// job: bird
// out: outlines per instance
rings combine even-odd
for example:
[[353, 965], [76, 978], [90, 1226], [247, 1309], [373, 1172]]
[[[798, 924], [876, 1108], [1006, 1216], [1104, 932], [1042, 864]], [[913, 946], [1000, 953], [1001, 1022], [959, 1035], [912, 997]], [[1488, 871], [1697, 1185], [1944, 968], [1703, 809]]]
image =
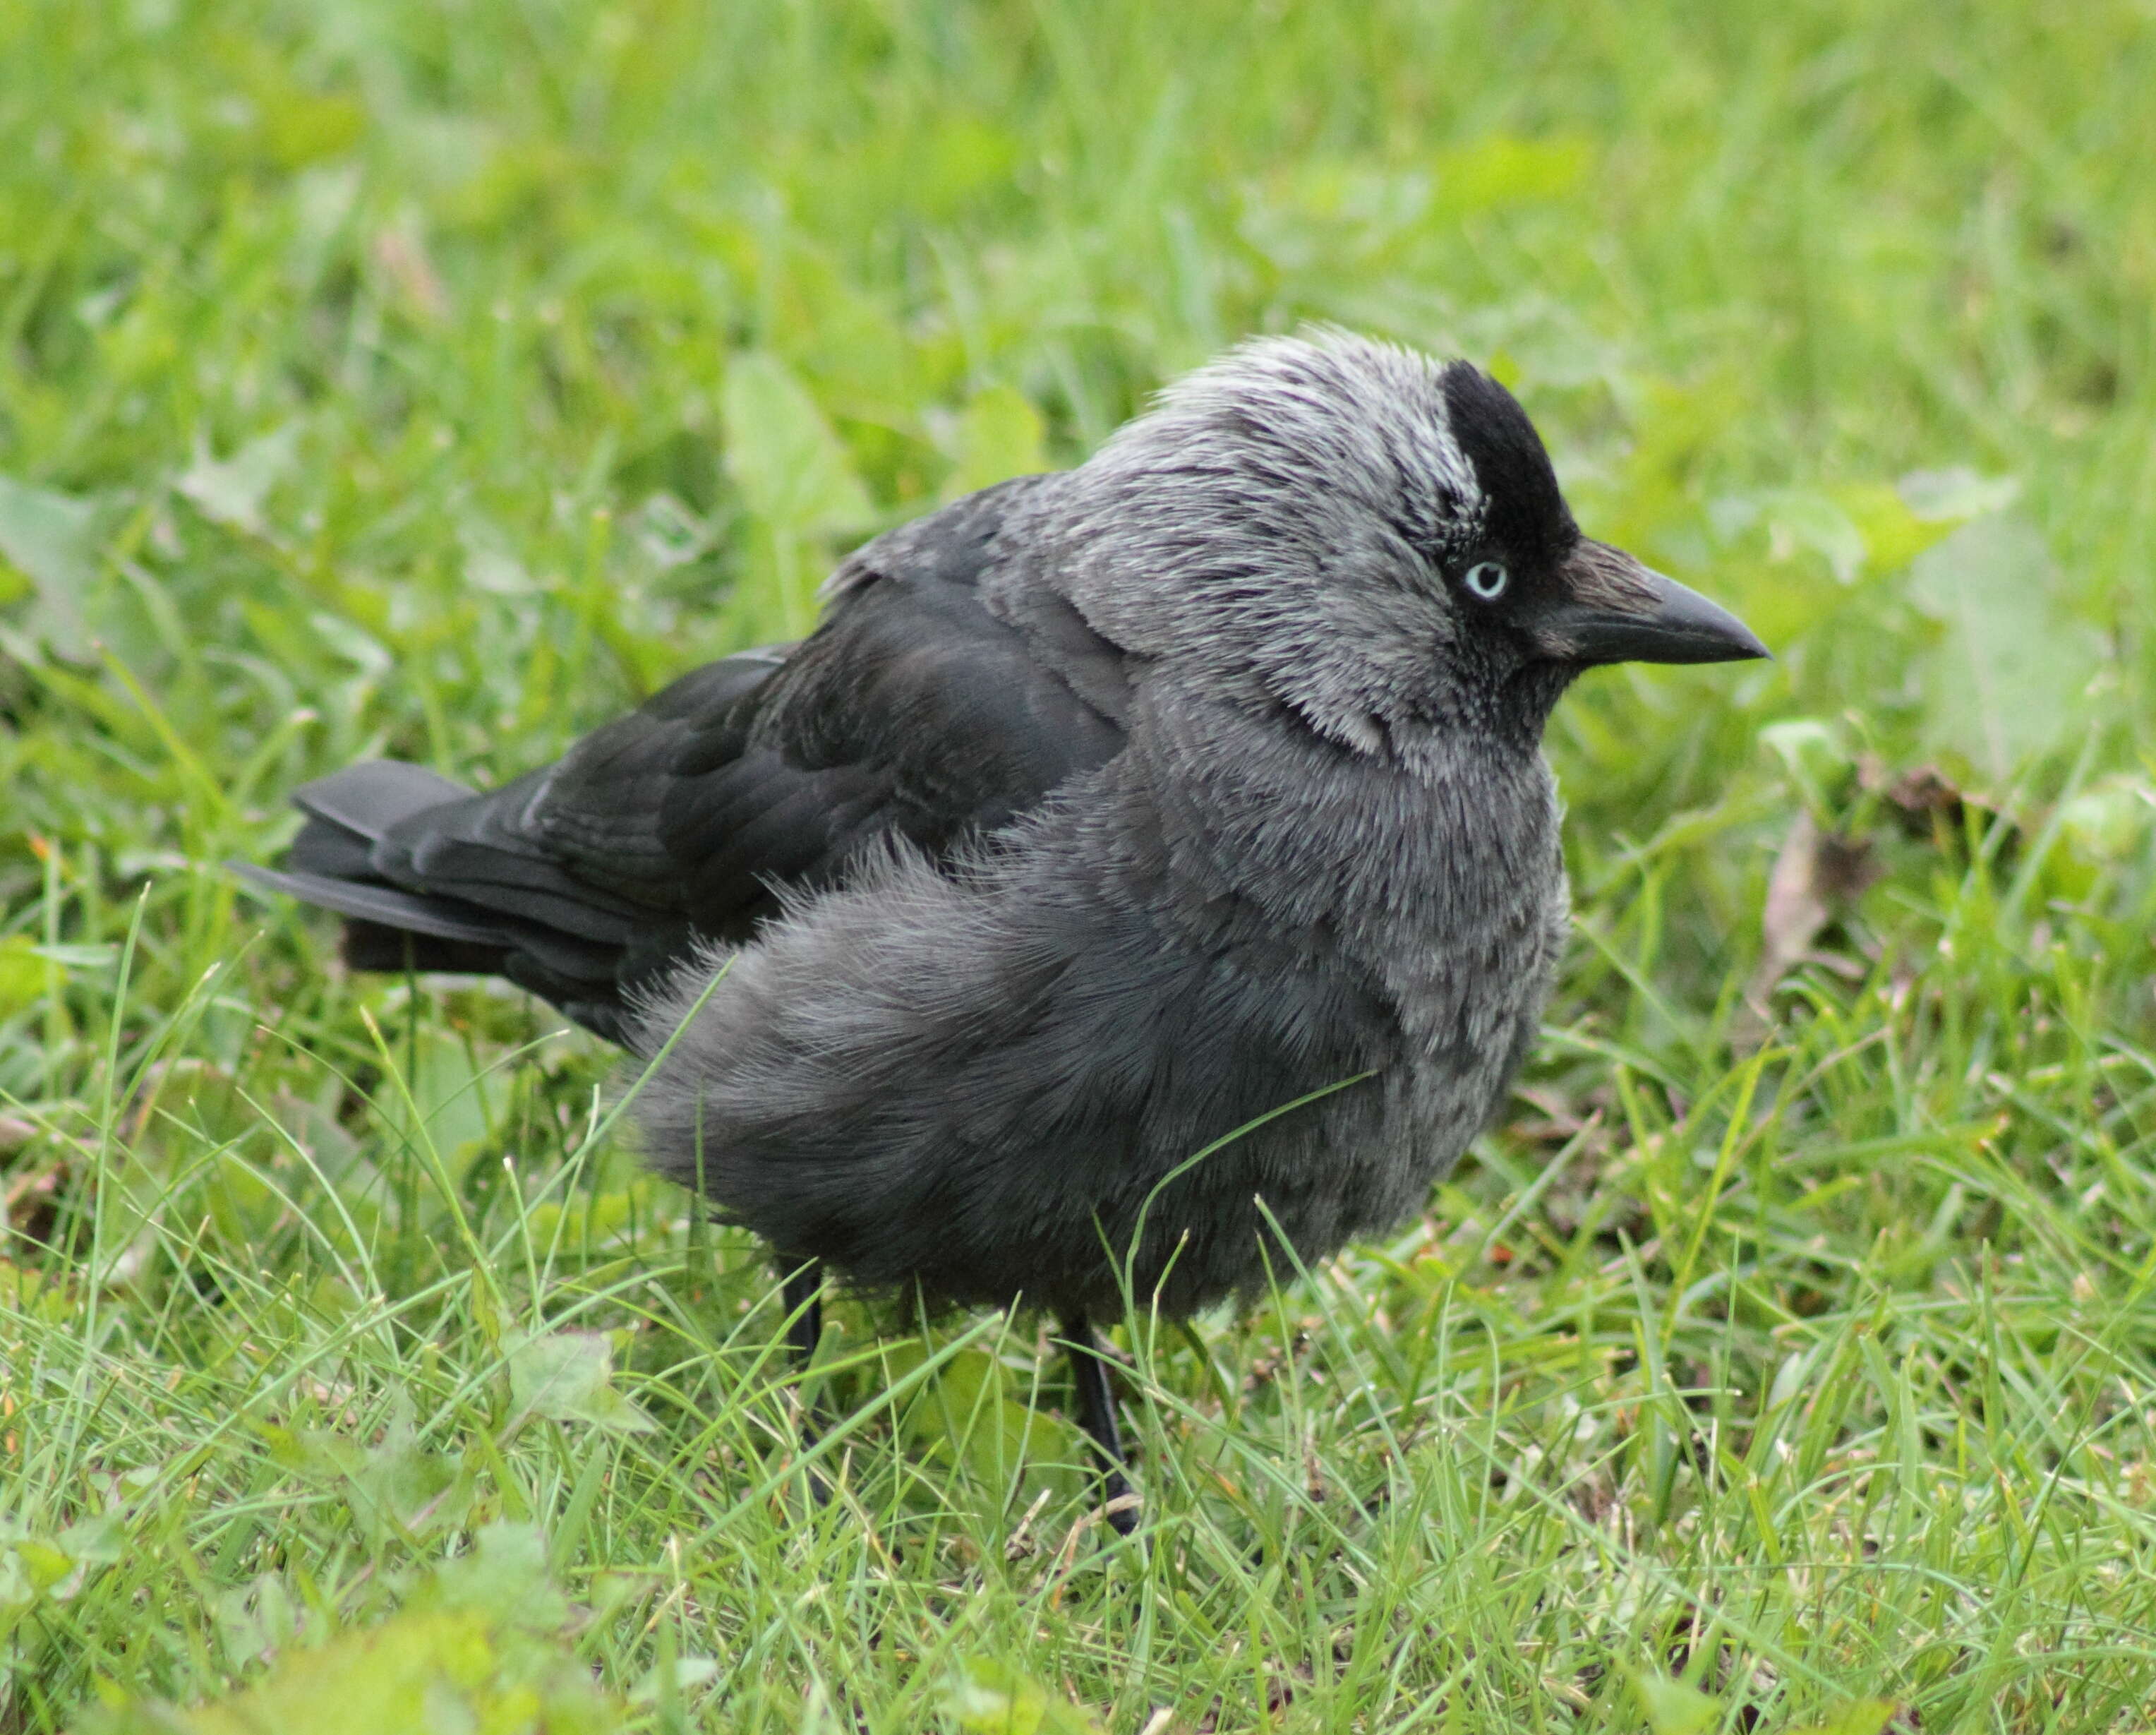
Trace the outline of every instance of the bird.
[[1471, 362], [1322, 327], [1246, 341], [1179, 380], [1072, 470], [1004, 481], [875, 536], [835, 567], [810, 634], [699, 667], [542, 767], [484, 793], [407, 762], [362, 762], [296, 790], [305, 821], [281, 869], [244, 868], [252, 882], [340, 913], [354, 968], [498, 973], [629, 1053], [644, 1158], [768, 1245], [782, 1272], [797, 1358], [814, 1347], [825, 1276], [947, 1306], [1043, 1308], [1058, 1319], [1110, 1517], [1127, 1533], [1136, 1511], [1096, 1322], [1137, 1300], [1173, 1319], [1262, 1286], [1284, 1253], [1306, 1262], [1406, 1219], [1496, 1114], [1532, 1044], [1570, 931], [1557, 789], [1540, 742], [1553, 706], [1584, 671], [1620, 661], [1697, 665], [1769, 654], [1731, 612], [1578, 528], [1534, 423], [1509, 390]]

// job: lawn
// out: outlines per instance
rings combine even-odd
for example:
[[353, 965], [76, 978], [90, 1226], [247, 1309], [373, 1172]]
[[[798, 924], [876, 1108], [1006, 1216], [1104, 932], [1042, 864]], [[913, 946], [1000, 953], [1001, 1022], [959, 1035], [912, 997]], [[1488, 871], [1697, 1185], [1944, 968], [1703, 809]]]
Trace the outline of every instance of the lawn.
[[[2156, 30], [2147, 3], [1155, 4], [1082, 0], [11, 0], [0, 20], [0, 1730], [1389, 1731], [2131, 1731], [2156, 1721]], [[1130, 1542], [1094, 1522], [1063, 1373], [1034, 1317], [934, 1319], [844, 1301], [821, 1348], [829, 1507], [808, 1501], [773, 1281], [756, 1249], [639, 1172], [613, 1123], [614, 1061], [534, 1002], [492, 985], [349, 976], [323, 919], [241, 891], [221, 864], [276, 852], [293, 784], [370, 754], [499, 783], [698, 660], [808, 626], [820, 575], [860, 536], [1004, 475], [1077, 462], [1160, 383], [1245, 333], [1328, 320], [1490, 365], [1537, 415], [1583, 524], [1738, 608], [1778, 650], [1772, 665], [1596, 673], [1553, 723], [1578, 933], [1543, 1042], [1507, 1115], [1413, 1224], [1183, 1333], [1138, 1314], [1117, 1331], [1146, 1518]]]

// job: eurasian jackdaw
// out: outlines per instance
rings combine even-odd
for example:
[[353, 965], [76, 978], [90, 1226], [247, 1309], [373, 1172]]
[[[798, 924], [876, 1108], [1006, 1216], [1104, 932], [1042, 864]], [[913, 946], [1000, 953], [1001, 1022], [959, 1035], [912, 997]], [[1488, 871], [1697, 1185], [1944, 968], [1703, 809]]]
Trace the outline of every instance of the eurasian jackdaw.
[[547, 767], [482, 795], [406, 763], [359, 764], [296, 792], [308, 818], [284, 870], [250, 877], [346, 916], [346, 954], [357, 967], [501, 973], [653, 1065], [633, 1111], [651, 1163], [767, 1240], [789, 1272], [800, 1341], [814, 1342], [819, 1261], [868, 1288], [909, 1287], [939, 1302], [1052, 1308], [1074, 1353], [1081, 1418], [1118, 1492], [1116, 1425], [1089, 1322], [1134, 1295], [1173, 1317], [1261, 1281], [1284, 1240], [1306, 1261], [1409, 1215], [1495, 1111], [1531, 1042], [1568, 931], [1557, 795], [1538, 744], [1551, 706], [1584, 669], [1620, 660], [1703, 663], [1766, 654], [1732, 614], [1577, 529], [1533, 425], [1508, 392], [1469, 363], [1331, 333], [1250, 342], [1182, 381], [1076, 470], [993, 486], [868, 542], [833, 574], [824, 623], [800, 644], [748, 651], [695, 670]]

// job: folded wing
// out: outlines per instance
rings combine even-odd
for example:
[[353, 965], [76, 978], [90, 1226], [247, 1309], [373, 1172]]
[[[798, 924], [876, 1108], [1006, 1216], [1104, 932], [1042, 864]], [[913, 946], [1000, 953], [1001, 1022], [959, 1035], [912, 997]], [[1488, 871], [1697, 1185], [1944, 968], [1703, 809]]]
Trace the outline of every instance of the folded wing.
[[937, 858], [1034, 807], [1058, 784], [1117, 752], [1123, 657], [1063, 605], [1043, 598], [1018, 625], [989, 604], [984, 578], [1019, 558], [1000, 538], [1010, 507], [1045, 479], [1029, 479], [978, 494], [867, 546], [844, 567], [825, 622], [800, 644], [751, 650], [700, 668], [574, 745], [560, 761], [482, 794], [413, 764], [357, 764], [295, 793], [307, 820], [280, 871], [241, 865], [247, 879], [344, 915], [346, 957], [356, 968], [469, 971], [506, 975], [608, 1039], [619, 1038], [624, 995], [661, 973], [701, 941], [741, 942], [778, 909], [779, 898], [836, 883], [880, 839], [904, 839]]

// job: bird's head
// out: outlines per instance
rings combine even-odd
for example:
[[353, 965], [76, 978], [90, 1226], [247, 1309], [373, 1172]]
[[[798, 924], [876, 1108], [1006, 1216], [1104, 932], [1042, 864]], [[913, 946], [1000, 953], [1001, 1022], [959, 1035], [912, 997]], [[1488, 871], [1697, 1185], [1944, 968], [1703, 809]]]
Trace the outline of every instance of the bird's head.
[[1286, 708], [1317, 732], [1362, 752], [1387, 752], [1413, 736], [1476, 726], [1535, 739], [1563, 688], [1584, 668], [1616, 661], [1709, 662], [1766, 656], [1766, 648], [1732, 613], [1577, 527], [1533, 425], [1506, 388], [1464, 360], [1442, 363], [1398, 346], [1326, 332], [1250, 342], [1184, 379], [1075, 474], [1064, 583], [1073, 602], [1109, 636], [1255, 704]]

